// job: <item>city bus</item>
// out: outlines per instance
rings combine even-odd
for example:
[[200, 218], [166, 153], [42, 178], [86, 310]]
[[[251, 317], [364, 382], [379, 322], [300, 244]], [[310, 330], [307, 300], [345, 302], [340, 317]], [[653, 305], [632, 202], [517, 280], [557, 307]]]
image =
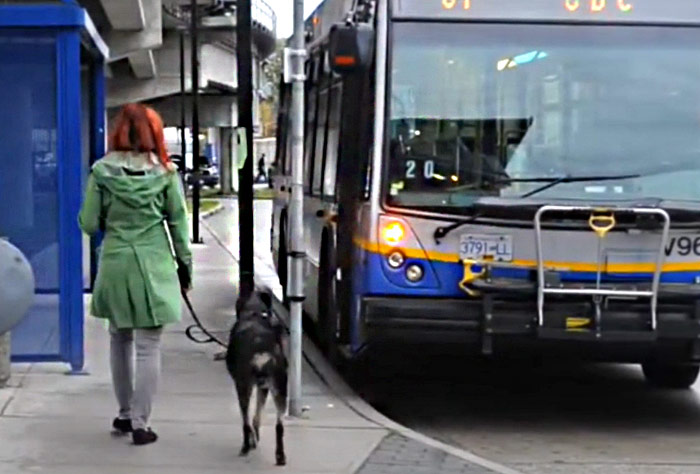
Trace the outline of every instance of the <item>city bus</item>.
[[[640, 364], [650, 385], [683, 388], [695, 382], [700, 361], [700, 65], [700, 2], [689, 0], [325, 0], [307, 21], [306, 97], [304, 158], [306, 311], [327, 353], [352, 359], [375, 348], [449, 345], [470, 353], [494, 356], [527, 350], [547, 356]], [[290, 174], [291, 170], [290, 85], [281, 84], [272, 245], [282, 283], [288, 278]]]

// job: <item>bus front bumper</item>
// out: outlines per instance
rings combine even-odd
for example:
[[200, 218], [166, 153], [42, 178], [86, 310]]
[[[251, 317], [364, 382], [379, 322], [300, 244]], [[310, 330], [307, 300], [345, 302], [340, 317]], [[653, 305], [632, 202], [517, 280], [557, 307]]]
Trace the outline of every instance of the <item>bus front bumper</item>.
[[612, 302], [603, 310], [599, 327], [595, 326], [594, 310], [589, 301], [579, 300], [553, 301], [547, 308], [544, 326], [538, 325], [535, 299], [513, 300], [490, 297], [475, 299], [417, 298], [380, 296], [370, 296], [363, 299], [362, 313], [365, 340], [370, 345], [379, 342], [431, 344], [474, 344], [486, 353], [491, 353], [494, 341], [504, 348], [517, 341], [532, 346], [553, 347], [576, 347], [578, 351], [584, 344], [598, 350], [601, 346], [634, 348], [632, 358], [644, 358], [657, 347], [670, 346], [690, 350], [688, 357], [700, 360], [700, 304], [696, 302], [674, 303], [659, 302], [657, 330], [651, 331], [649, 304], [633, 302]]

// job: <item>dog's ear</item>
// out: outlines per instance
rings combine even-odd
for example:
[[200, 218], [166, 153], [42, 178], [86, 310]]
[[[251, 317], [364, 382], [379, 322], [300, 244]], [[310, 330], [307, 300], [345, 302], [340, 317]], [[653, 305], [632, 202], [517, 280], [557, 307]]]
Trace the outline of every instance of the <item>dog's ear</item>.
[[260, 290], [258, 294], [260, 299], [267, 309], [270, 310], [272, 309], [273, 301], [273, 296], [271, 290], [268, 288], [264, 288]]

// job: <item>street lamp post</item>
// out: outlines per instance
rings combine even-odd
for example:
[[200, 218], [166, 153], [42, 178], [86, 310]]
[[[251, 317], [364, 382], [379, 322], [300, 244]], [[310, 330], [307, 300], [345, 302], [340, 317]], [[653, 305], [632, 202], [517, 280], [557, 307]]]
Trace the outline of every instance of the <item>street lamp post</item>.
[[194, 177], [192, 202], [193, 214], [192, 220], [193, 228], [193, 242], [198, 243], [202, 242], [200, 234], [200, 162], [199, 158], [200, 152], [199, 129], [199, 58], [198, 49], [199, 43], [198, 39], [199, 21], [197, 0], [191, 0], [191, 64], [192, 114], [192, 121], [191, 125], [192, 135], [192, 141], [193, 177]]
[[294, 33], [290, 50], [284, 55], [290, 60], [288, 70], [291, 75], [284, 80], [292, 82], [292, 107], [291, 111], [292, 135], [292, 173], [290, 215], [290, 253], [291, 261], [288, 284], [288, 296], [290, 303], [290, 413], [293, 417], [302, 415], [302, 306], [304, 299], [304, 266], [305, 254], [304, 250], [303, 205], [303, 153], [304, 131], [304, 85], [305, 79], [304, 68], [305, 48], [303, 10], [304, 0], [294, 0]]
[[248, 295], [254, 290], [254, 221], [253, 170], [254, 154], [253, 131], [252, 35], [252, 23], [251, 0], [238, 0], [236, 5], [237, 25], [237, 61], [239, 105], [238, 126], [245, 130], [247, 148], [247, 157], [242, 167], [239, 171], [238, 202], [239, 211], [240, 285], [239, 292], [241, 296]]
[[185, 66], [185, 35], [184, 31], [180, 30], [179, 35], [179, 50], [180, 72], [180, 130], [181, 152], [180, 171], [184, 177], [186, 173], [186, 101], [186, 89]]

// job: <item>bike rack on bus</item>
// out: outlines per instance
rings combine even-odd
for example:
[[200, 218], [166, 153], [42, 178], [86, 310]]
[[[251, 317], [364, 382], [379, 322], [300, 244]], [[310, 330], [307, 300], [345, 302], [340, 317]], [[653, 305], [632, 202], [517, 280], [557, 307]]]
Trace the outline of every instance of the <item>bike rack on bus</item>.
[[[571, 206], [545, 205], [539, 209], [535, 216], [534, 223], [536, 239], [537, 273], [537, 303], [539, 328], [544, 327], [544, 308], [545, 296], [549, 294], [568, 295], [588, 295], [593, 297], [596, 304], [596, 330], [600, 332], [600, 322], [601, 316], [600, 303], [603, 297], [607, 296], [630, 297], [650, 297], [651, 321], [651, 328], [654, 332], [657, 327], [657, 309], [658, 295], [663, 264], [665, 257], [665, 249], [670, 231], [670, 215], [662, 209], [648, 208], [622, 208], [604, 209], [592, 206]], [[616, 226], [615, 214], [626, 214], [630, 214], [651, 216], [652, 215], [660, 216], [664, 222], [663, 229], [650, 290], [623, 290], [604, 288], [601, 283], [603, 265], [602, 256], [602, 243], [607, 233]], [[595, 288], [552, 288], [547, 286], [545, 282], [545, 260], [542, 247], [542, 216], [553, 212], [590, 212], [589, 226], [598, 236], [597, 274]]]

